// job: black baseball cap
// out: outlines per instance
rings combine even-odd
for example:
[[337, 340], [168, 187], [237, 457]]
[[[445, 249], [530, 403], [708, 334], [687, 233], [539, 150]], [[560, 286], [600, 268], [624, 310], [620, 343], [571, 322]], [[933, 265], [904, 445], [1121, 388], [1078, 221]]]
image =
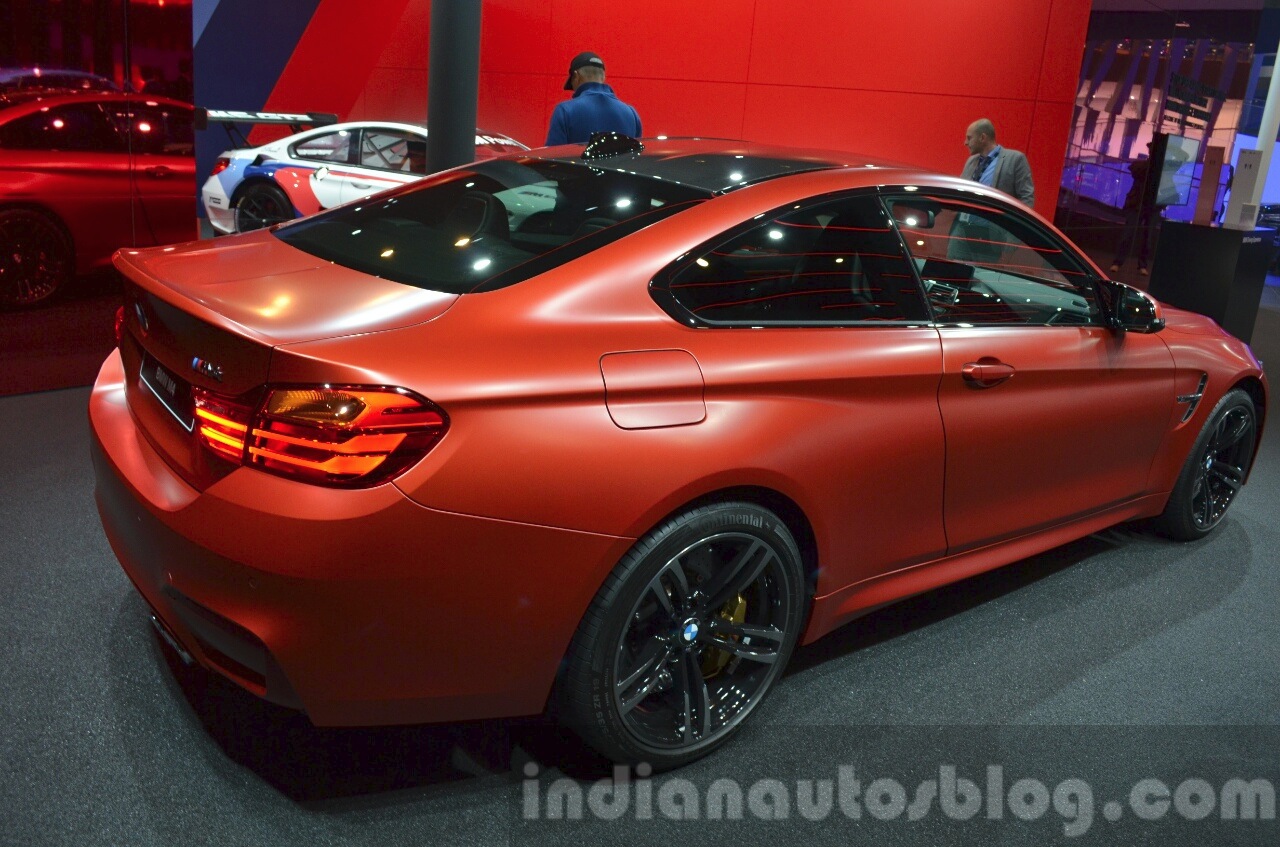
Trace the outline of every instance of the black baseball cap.
[[605, 67], [602, 59], [596, 54], [592, 52], [583, 52], [574, 57], [571, 61], [569, 66], [568, 77], [564, 85], [564, 90], [572, 90], [571, 80], [574, 72], [584, 67], [594, 67], [603, 71]]

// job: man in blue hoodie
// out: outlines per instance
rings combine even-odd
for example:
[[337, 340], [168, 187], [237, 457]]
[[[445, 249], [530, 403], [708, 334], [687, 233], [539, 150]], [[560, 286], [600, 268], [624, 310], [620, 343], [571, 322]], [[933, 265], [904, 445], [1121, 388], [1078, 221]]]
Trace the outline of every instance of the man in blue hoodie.
[[631, 137], [640, 137], [642, 133], [640, 117], [635, 109], [617, 98], [611, 87], [605, 83], [605, 69], [603, 60], [596, 53], [584, 52], [574, 57], [569, 66], [569, 76], [563, 89], [573, 91], [573, 98], [558, 104], [554, 109], [546, 142], [547, 146], [587, 141], [594, 132], [615, 131]]

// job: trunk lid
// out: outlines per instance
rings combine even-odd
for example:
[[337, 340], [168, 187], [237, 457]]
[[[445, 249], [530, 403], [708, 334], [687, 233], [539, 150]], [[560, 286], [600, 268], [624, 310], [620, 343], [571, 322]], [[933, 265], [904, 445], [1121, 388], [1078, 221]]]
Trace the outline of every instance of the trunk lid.
[[204, 390], [254, 407], [268, 381], [275, 346], [404, 327], [437, 318], [457, 299], [456, 295], [424, 290], [374, 277], [320, 260], [289, 246], [265, 231], [215, 242], [198, 242], [170, 247], [118, 251], [113, 260], [126, 279], [124, 291], [125, 327], [120, 347], [126, 375], [126, 397], [140, 429], [171, 466], [191, 484], [201, 490], [235, 468], [200, 445], [193, 411], [193, 391]]

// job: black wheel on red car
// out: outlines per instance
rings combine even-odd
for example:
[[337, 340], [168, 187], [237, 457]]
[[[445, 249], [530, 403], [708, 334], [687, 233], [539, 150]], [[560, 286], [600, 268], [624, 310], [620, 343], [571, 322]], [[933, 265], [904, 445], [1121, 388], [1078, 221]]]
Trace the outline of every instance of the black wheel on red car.
[[763, 700], [787, 662], [802, 630], [807, 597], [801, 556], [791, 532], [775, 513], [754, 504], [738, 502], [704, 506], [674, 517], [641, 539], [615, 568], [594, 599], [571, 644], [560, 691], [561, 718], [599, 752], [616, 762], [647, 763], [657, 769], [675, 767], [701, 757], [723, 744]]
[[281, 189], [266, 182], [249, 183], [244, 187], [234, 205], [234, 223], [237, 232], [245, 232], [266, 227], [295, 218], [294, 210], [291, 202]]
[[1178, 478], [1164, 512], [1156, 521], [1157, 529], [1175, 540], [1193, 540], [1204, 537], [1220, 523], [1244, 483], [1254, 455], [1257, 435], [1257, 422], [1255, 406], [1249, 393], [1236, 388], [1225, 395], [1210, 414], [1195, 443]]
[[63, 288], [74, 273], [74, 255], [71, 240], [58, 222], [41, 212], [31, 209], [10, 209], [0, 211], [0, 307], [17, 308], [33, 306], [47, 300]]

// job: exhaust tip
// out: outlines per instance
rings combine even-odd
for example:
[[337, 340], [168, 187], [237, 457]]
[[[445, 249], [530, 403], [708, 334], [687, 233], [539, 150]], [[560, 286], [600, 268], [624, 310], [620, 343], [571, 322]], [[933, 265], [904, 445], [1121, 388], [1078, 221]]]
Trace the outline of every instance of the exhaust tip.
[[161, 622], [155, 614], [149, 615], [150, 622], [153, 627], [162, 640], [174, 650], [185, 665], [190, 666], [194, 664], [194, 658], [178, 641], [169, 631], [165, 625]]

